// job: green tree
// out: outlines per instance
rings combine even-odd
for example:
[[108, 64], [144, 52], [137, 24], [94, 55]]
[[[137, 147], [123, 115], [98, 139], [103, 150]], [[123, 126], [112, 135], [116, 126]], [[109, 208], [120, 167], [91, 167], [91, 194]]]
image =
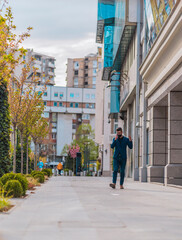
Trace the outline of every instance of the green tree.
[[98, 156], [98, 147], [95, 142], [94, 139], [95, 135], [94, 134], [94, 130], [92, 130], [92, 128], [90, 124], [81, 124], [78, 128], [76, 132], [76, 138], [73, 142], [72, 145], [74, 145], [78, 144], [80, 148], [80, 152], [84, 155], [84, 152], [88, 150], [89, 154], [89, 160], [96, 160]]

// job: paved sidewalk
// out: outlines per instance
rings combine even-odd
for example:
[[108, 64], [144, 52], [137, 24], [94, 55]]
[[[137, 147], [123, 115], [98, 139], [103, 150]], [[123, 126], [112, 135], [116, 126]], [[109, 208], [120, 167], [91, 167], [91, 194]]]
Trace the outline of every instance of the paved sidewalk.
[[60, 240], [149, 240], [182, 240], [182, 189], [166, 187], [159, 185], [144, 183], [138, 183], [127, 180], [125, 186], [125, 190], [115, 189], [115, 190], [108, 188], [111, 178], [87, 177], [52, 177], [49, 181], [36, 191], [36, 193], [23, 200], [18, 200], [18, 205], [8, 214], [0, 214], [0, 240], [51, 240], [49, 239]]

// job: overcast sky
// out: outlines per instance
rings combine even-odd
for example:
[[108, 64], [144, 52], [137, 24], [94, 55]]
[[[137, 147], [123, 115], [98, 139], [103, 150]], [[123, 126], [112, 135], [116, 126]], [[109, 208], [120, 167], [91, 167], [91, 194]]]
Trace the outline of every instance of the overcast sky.
[[56, 58], [56, 76], [55, 80], [57, 85], [65, 85], [67, 58], [83, 57], [88, 54], [97, 52], [97, 46], [95, 42], [97, 14], [97, 0], [8, 0], [9, 4], [12, 8], [15, 23], [17, 27], [17, 32], [23, 32], [29, 26], [33, 27], [30, 39], [25, 41], [24, 47], [28, 48], [32, 48], [36, 51]]

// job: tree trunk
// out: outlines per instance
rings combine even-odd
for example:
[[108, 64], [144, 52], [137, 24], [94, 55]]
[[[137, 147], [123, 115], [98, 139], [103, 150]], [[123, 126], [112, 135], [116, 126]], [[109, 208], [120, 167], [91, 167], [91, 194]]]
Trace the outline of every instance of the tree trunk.
[[23, 174], [23, 164], [24, 166], [23, 162], [24, 158], [23, 160], [23, 133], [21, 130], [20, 132], [21, 146], [21, 174]]
[[38, 160], [40, 161], [41, 149], [41, 144], [39, 144], [39, 156]]
[[16, 124], [13, 124], [13, 128], [14, 138], [14, 150], [13, 163], [13, 173], [16, 173]]
[[34, 159], [34, 170], [36, 170], [37, 166], [37, 143], [33, 143], [35, 144], [35, 148]]
[[26, 138], [26, 145], [27, 143], [26, 150], [26, 174], [28, 174], [29, 166], [28, 167], [29, 163], [28, 149], [28, 135]]

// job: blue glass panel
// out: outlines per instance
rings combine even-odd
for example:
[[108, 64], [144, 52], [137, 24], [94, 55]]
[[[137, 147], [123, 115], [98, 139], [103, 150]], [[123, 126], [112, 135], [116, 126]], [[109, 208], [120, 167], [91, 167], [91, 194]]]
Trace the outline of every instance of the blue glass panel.
[[112, 26], [105, 26], [104, 31], [104, 67], [111, 67], [113, 63], [113, 39], [114, 27]]
[[99, 0], [98, 3], [98, 20], [103, 20], [104, 18], [104, 20], [109, 18], [113, 18], [115, 14], [115, 4], [114, 2], [116, 1], [112, 0], [114, 1], [110, 0], [110, 1], [103, 0]]
[[112, 76], [111, 77], [111, 96], [110, 109], [110, 113], [117, 113], [119, 112], [120, 104], [120, 74], [121, 73], [117, 72]]
[[114, 34], [114, 38], [113, 43], [114, 41], [113, 50], [113, 59], [115, 59], [116, 55], [120, 42], [123, 32], [125, 24], [125, 22], [126, 0], [117, 0], [115, 4], [115, 23]]

